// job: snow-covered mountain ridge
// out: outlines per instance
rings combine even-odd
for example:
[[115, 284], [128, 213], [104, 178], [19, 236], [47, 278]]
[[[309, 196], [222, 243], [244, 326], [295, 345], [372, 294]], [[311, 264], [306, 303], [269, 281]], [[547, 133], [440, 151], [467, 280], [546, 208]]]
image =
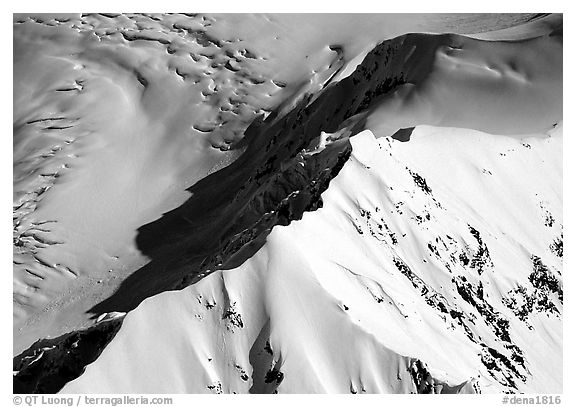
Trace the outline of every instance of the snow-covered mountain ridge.
[[[89, 309], [94, 314], [112, 313], [90, 329], [39, 342], [15, 359], [16, 383], [29, 391], [54, 391], [87, 370], [63, 388], [63, 392], [353, 392], [444, 392], [561, 391], [562, 327], [562, 33], [556, 27], [545, 35], [517, 42], [487, 42], [454, 35], [408, 34], [379, 44], [351, 73], [348, 64], [336, 58], [318, 83], [298, 89], [277, 108], [255, 119], [228, 148], [234, 158], [217, 165], [187, 190], [191, 196], [176, 209], [138, 229], [137, 248], [152, 260], [126, 277], [113, 295]], [[462, 101], [463, 93], [475, 96]]]

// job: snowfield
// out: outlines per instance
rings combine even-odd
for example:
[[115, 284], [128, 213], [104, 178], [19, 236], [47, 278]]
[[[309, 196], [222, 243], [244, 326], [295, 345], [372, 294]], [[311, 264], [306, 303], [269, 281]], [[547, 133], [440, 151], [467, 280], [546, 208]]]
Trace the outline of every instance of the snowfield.
[[242, 15], [40, 14], [14, 16], [14, 147], [14, 392], [34, 393], [562, 393], [563, 239], [562, 15]]

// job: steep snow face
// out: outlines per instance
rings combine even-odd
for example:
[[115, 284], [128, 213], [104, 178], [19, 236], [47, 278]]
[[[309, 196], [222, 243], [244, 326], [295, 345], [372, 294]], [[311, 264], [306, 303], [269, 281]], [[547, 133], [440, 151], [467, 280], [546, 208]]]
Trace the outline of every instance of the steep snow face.
[[494, 135], [466, 129], [419, 126], [412, 131], [409, 143], [387, 138], [376, 140], [369, 130], [352, 137], [353, 154], [322, 196], [323, 207], [286, 226], [275, 226], [261, 250], [238, 268], [218, 271], [181, 291], [167, 292], [148, 299], [127, 316], [117, 336], [84, 374], [64, 387], [63, 392], [137, 393], [142, 392], [277, 392], [281, 393], [340, 392], [562, 392], [562, 160], [562, 124], [547, 133], [523, 137]]

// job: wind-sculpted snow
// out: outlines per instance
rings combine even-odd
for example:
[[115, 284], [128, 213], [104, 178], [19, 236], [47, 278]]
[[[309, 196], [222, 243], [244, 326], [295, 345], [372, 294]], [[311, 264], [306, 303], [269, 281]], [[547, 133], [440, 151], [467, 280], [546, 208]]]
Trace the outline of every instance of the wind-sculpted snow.
[[[562, 318], [562, 20], [554, 15], [528, 24], [538, 35], [519, 30], [502, 32], [522, 41], [482, 41], [456, 35], [406, 34], [374, 45], [379, 35], [369, 15], [356, 37], [333, 27], [339, 16], [318, 19], [325, 32], [302, 43], [317, 27], [304, 20], [300, 32], [288, 24], [295, 16], [248, 16], [242, 25], [237, 16], [179, 15], [92, 15], [15, 18], [15, 47], [24, 50], [16, 55], [14, 131], [15, 181], [15, 352], [48, 335], [60, 337], [38, 342], [14, 359], [15, 384], [22, 391], [57, 392], [65, 385], [64, 392], [265, 392], [422, 392], [561, 391]], [[89, 323], [88, 317], [128, 311], [127, 317]], [[45, 76], [35, 75], [34, 64], [45, 67]], [[253, 27], [260, 27], [269, 34], [258, 36]], [[388, 35], [400, 29], [392, 23]]]

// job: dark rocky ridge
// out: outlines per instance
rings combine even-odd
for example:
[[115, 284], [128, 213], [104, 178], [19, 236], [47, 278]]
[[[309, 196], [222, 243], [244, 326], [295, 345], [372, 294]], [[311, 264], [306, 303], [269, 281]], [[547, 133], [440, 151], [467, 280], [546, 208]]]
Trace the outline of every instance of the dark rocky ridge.
[[13, 359], [13, 370], [16, 372], [13, 379], [13, 392], [23, 394], [38, 393], [47, 394], [56, 393], [68, 382], [79, 376], [83, 371], [85, 366], [91, 363], [99, 356], [106, 345], [114, 338], [122, 323], [123, 317], [103, 321], [85, 330], [74, 331], [56, 338], [39, 340], [28, 349]]
[[[286, 225], [292, 220], [301, 218], [303, 212], [320, 206], [320, 195], [351, 153], [347, 137], [363, 130], [363, 119], [368, 110], [376, 106], [381, 98], [401, 84], [421, 82], [429, 70], [438, 47], [458, 46], [461, 37], [454, 35], [409, 34], [382, 43], [371, 51], [352, 75], [336, 83], [330, 84], [318, 95], [302, 94], [295, 108], [282, 117], [278, 117], [279, 110], [270, 114], [265, 121], [256, 120], [247, 129], [244, 138], [231, 148], [246, 149], [239, 158], [227, 167], [201, 180], [190, 188], [191, 198], [178, 208], [165, 214], [159, 219], [140, 228], [137, 240], [138, 248], [153, 260], [124, 281], [115, 295], [90, 310], [96, 314], [113, 311], [128, 311], [138, 305], [143, 299], [168, 289], [182, 288], [215, 270], [239, 265], [259, 249], [273, 226], [277, 224]], [[346, 134], [318, 154], [306, 154], [309, 148], [323, 132], [334, 133], [340, 130]], [[406, 62], [405, 58], [407, 54], [419, 56], [418, 60]]]

